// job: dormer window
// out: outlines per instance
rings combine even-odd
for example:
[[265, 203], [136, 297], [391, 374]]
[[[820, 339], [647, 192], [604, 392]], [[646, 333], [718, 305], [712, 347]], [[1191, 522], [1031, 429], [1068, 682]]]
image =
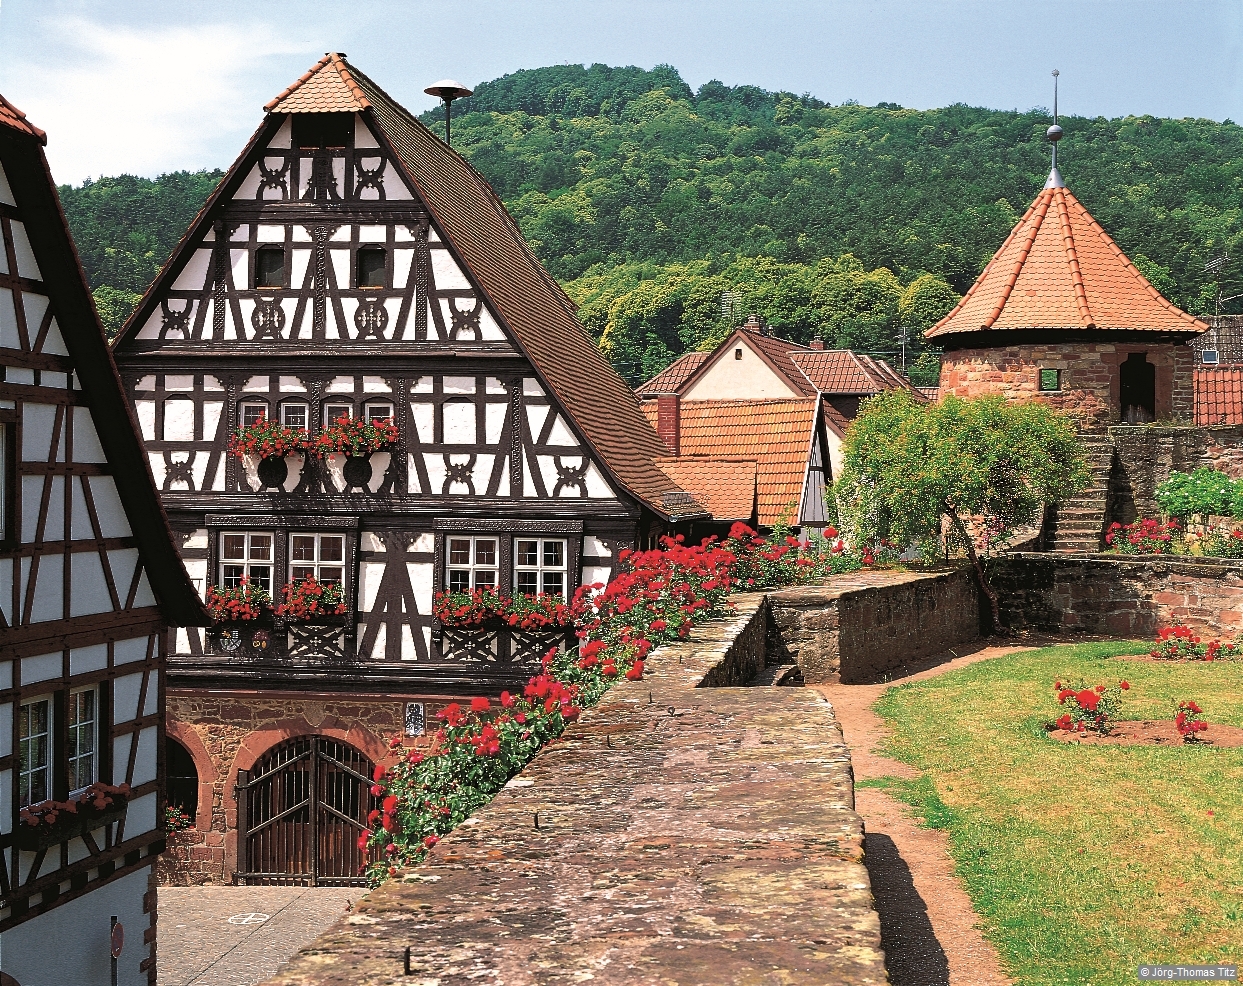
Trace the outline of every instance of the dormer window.
[[255, 260], [255, 289], [272, 288], [281, 288], [285, 286], [285, 252], [283, 247], [270, 245], [261, 247], [256, 251]]
[[386, 251], [383, 247], [367, 246], [359, 249], [357, 253], [356, 270], [356, 280], [358, 288], [384, 288], [386, 284]]

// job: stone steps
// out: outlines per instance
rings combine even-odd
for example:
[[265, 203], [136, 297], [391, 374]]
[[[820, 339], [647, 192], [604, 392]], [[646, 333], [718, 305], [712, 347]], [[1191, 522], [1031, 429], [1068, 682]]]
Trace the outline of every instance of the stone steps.
[[1114, 456], [1113, 440], [1103, 435], [1079, 435], [1090, 474], [1089, 485], [1057, 506], [1054, 529], [1049, 540], [1049, 549], [1058, 552], [1084, 552], [1100, 550], [1105, 526], [1105, 515], [1108, 504], [1109, 478]]

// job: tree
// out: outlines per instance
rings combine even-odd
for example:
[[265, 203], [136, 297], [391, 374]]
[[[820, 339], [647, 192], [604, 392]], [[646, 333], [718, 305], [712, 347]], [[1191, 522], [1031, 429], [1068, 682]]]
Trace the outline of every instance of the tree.
[[139, 294], [103, 284], [92, 292], [98, 314], [109, 342], [114, 339], [141, 299]]
[[994, 628], [1001, 626], [997, 596], [989, 582], [967, 524], [977, 523], [983, 529], [986, 549], [1003, 541], [1017, 529], [1039, 520], [1046, 503], [1057, 502], [1085, 488], [1089, 475], [1073, 424], [1063, 415], [1041, 402], [1009, 402], [996, 394], [966, 401], [951, 396], [936, 404], [920, 404], [907, 391], [891, 391], [865, 401], [843, 444], [843, 473], [832, 489], [843, 525], [860, 544], [887, 538], [901, 544], [919, 543], [935, 551], [945, 520], [964, 548], [990, 606]]

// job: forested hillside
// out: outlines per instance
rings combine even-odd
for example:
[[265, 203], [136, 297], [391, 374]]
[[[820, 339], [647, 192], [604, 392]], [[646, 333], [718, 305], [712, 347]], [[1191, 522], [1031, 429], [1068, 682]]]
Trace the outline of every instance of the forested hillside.
[[[479, 85], [474, 96], [454, 104], [454, 145], [494, 184], [543, 262], [582, 306], [583, 318], [619, 368], [633, 378], [645, 376], [685, 349], [706, 346], [739, 317], [756, 310], [783, 333], [876, 352], [895, 352], [903, 330], [913, 340], [967, 288], [1042, 185], [1048, 170], [1047, 115], [956, 106], [930, 111], [826, 104], [811, 97], [710, 82], [694, 93], [668, 65], [650, 71], [594, 65], [525, 70]], [[1233, 259], [1217, 275], [1204, 266], [1237, 246], [1243, 232], [1243, 128], [1229, 122], [1131, 117], [1110, 120], [1064, 117], [1060, 162], [1068, 185], [1154, 283], [1176, 303], [1197, 313], [1210, 310], [1220, 287], [1227, 296], [1243, 292]], [[93, 285], [140, 291], [216, 178], [182, 173], [150, 182], [121, 177], [62, 191]], [[442, 131], [440, 110], [422, 119]]]

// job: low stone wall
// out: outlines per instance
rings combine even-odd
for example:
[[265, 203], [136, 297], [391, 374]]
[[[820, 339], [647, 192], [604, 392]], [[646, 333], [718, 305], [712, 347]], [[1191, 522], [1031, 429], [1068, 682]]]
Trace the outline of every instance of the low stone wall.
[[791, 588], [769, 593], [769, 603], [782, 645], [798, 665], [807, 684], [837, 682], [854, 683], [875, 680], [892, 671], [969, 642], [979, 637], [979, 594], [974, 574], [967, 568], [933, 572], [902, 572], [871, 570], [833, 578], [826, 585]]
[[1068, 630], [1141, 638], [1153, 637], [1160, 627], [1174, 623], [1185, 623], [1217, 636], [1232, 637], [1243, 628], [1243, 563], [1166, 557], [1147, 560], [1102, 554], [1067, 556], [1039, 553], [1020, 553], [991, 560], [988, 569], [990, 580], [999, 593], [1002, 621], [1007, 627], [1055, 631]]
[[518, 986], [575, 982], [642, 984], [879, 984], [887, 981], [863, 850], [862, 822], [854, 810], [850, 758], [831, 708], [813, 689], [704, 687], [711, 683], [741, 685], [761, 654], [767, 616], [762, 596], [737, 597], [734, 618], [696, 628], [688, 640], [653, 652], [643, 681], [621, 681], [556, 742], [551, 744], [487, 806], [439, 843], [424, 864], [366, 896], [352, 913], [294, 959], [271, 984], [376, 986], [404, 981], [456, 986], [486, 982]]

